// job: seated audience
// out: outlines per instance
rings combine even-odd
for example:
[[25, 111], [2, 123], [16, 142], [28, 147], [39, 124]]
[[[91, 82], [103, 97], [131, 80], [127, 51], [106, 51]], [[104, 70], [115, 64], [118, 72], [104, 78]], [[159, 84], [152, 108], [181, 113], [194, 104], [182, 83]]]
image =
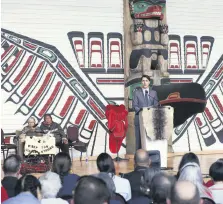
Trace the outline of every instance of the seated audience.
[[132, 198], [137, 197], [143, 195], [143, 194], [140, 189], [141, 176], [142, 176], [144, 172], [150, 165], [151, 161], [150, 161], [148, 153], [144, 150], [142, 149], [138, 149], [140, 150], [137, 150], [134, 156], [134, 171], [130, 172], [131, 173], [122, 174], [122, 178], [124, 178], [128, 179], [130, 183], [131, 189]]
[[40, 204], [40, 201], [37, 199], [40, 199], [40, 194], [41, 186], [39, 180], [35, 177], [31, 175], [25, 175], [18, 180], [16, 187], [16, 196], [8, 199], [9, 200], [4, 201], [3, 204]]
[[209, 188], [211, 191], [213, 196], [213, 200], [218, 204], [223, 204], [223, 159], [220, 159], [211, 165], [211, 166], [209, 170], [209, 174], [212, 178], [214, 181], [214, 185]]
[[57, 195], [61, 187], [62, 187], [61, 182], [59, 175], [53, 172], [46, 172], [44, 175], [39, 178], [39, 179], [41, 186], [41, 193], [42, 197], [41, 204], [68, 204], [68, 202], [60, 198], [56, 198]]
[[156, 204], [166, 204], [167, 200], [171, 198], [171, 191], [174, 185], [176, 180], [175, 177], [170, 176], [164, 173], [157, 173], [153, 178], [150, 187], [150, 195], [153, 203]]
[[[200, 167], [200, 163], [198, 158], [197, 155], [192, 152], [188, 152], [190, 153], [186, 153], [182, 158], [178, 168], [178, 172], [176, 176], [177, 180], [179, 177], [180, 169], [185, 165], [188, 163], [193, 163], [193, 162], [199, 165]], [[212, 180], [209, 180], [207, 183], [203, 182], [203, 184], [207, 187], [209, 187], [213, 185], [214, 184]]]
[[81, 177], [77, 184], [74, 194], [74, 203], [77, 204], [107, 204], [111, 203], [115, 204], [120, 202], [113, 201], [115, 202], [109, 202], [110, 198], [110, 194], [105, 182], [102, 180], [98, 178], [91, 176], [83, 176], [85, 177]]
[[69, 150], [68, 141], [67, 137], [60, 125], [52, 120], [52, 118], [50, 114], [45, 114], [44, 116], [44, 120], [41, 124], [40, 129], [46, 134], [50, 133], [53, 134], [56, 140], [56, 146], [57, 146], [64, 152], [68, 154], [69, 154]]
[[199, 165], [200, 167], [200, 163], [198, 158], [197, 155], [192, 152], [188, 153], [184, 154], [184, 155], [181, 160], [178, 168], [178, 172], [176, 178], [177, 176], [177, 180], [179, 177], [180, 171], [182, 167], [188, 163], [195, 163]]
[[198, 164], [196, 163], [188, 163], [182, 167], [180, 171], [180, 175], [178, 180], [181, 181], [189, 181], [196, 185], [200, 194], [200, 197], [206, 197], [212, 199], [213, 199], [211, 192], [208, 188], [203, 185], [203, 178], [201, 172], [201, 170]]
[[93, 176], [102, 180], [105, 182], [110, 194], [110, 196], [111, 198], [115, 196], [116, 188], [113, 180], [108, 174], [104, 172], [100, 172], [100, 173], [92, 175]]
[[60, 152], [54, 158], [52, 166], [52, 172], [54, 172], [58, 174], [60, 176], [62, 187], [59, 192], [58, 195], [58, 197], [62, 198], [67, 199], [71, 198], [73, 196], [72, 191], [74, 188], [78, 179], [79, 179], [79, 176], [75, 174], [71, 174], [69, 173], [71, 169], [72, 163], [71, 159], [68, 153]]
[[140, 179], [141, 183], [140, 185], [141, 195], [137, 197], [131, 199], [128, 203], [131, 204], [146, 204], [151, 202], [150, 191], [151, 186], [151, 182], [154, 176], [160, 172], [160, 169], [156, 168], [147, 168], [142, 175], [142, 177]]
[[20, 175], [21, 162], [21, 158], [17, 155], [9, 155], [4, 161], [3, 165], [4, 177], [2, 181], [2, 185], [6, 190], [9, 198], [15, 196], [15, 189], [18, 179]]
[[102, 153], [98, 156], [97, 161], [97, 165], [98, 169], [100, 172], [104, 172], [109, 174], [113, 180], [115, 184], [116, 189], [116, 193], [118, 193], [124, 197], [126, 201], [130, 200], [131, 198], [131, 189], [130, 184], [128, 180], [115, 175], [115, 168], [114, 163], [111, 157], [111, 156], [106, 153]]
[[25, 139], [26, 136], [35, 136], [41, 132], [40, 128], [38, 127], [37, 126], [36, 121], [34, 117], [30, 117], [28, 120], [28, 125], [23, 128], [22, 133], [19, 137], [18, 144], [18, 152], [21, 158], [23, 158], [24, 151]]
[[110, 198], [111, 198], [110, 202], [112, 202], [116, 200], [121, 201], [121, 203], [126, 203], [125, 199], [120, 194], [116, 193], [116, 188], [113, 180], [107, 173], [101, 172], [100, 173], [92, 175], [93, 176], [98, 178], [104, 181], [105, 182], [110, 194]]
[[176, 204], [202, 204], [202, 201], [199, 194], [198, 188], [192, 183], [188, 181], [179, 181], [177, 182], [176, 182], [172, 190], [171, 195], [171, 201], [170, 203], [169, 198], [167, 203]]

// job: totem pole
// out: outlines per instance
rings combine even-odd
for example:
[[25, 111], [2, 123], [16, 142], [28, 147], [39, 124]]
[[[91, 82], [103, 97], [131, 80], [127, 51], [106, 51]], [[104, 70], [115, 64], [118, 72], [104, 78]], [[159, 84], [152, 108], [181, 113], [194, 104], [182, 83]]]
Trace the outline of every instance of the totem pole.
[[127, 144], [127, 153], [132, 153], [132, 147], [134, 150], [134, 125], [133, 121], [134, 117], [134, 113], [132, 109], [132, 93], [136, 86], [140, 86], [140, 79], [143, 74], [149, 75], [152, 80], [152, 84], [156, 86], [161, 85], [162, 78], [169, 78], [169, 74], [167, 71], [168, 67], [167, 59], [168, 61], [168, 28], [166, 20], [166, 0], [125, 0], [124, 9], [125, 16], [124, 17], [125, 43], [125, 103], [128, 108], [129, 113], [128, 117], [129, 123], [129, 129], [127, 135], [129, 135], [126, 140]]

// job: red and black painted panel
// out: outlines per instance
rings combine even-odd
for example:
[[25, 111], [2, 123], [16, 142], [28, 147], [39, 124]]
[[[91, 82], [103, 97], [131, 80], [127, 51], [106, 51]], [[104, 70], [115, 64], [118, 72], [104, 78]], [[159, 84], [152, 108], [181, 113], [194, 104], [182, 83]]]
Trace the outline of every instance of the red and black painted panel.
[[201, 69], [200, 68], [199, 62], [198, 45], [198, 41], [197, 36], [187, 35], [185, 36], [184, 37], [184, 62], [185, 66], [184, 73], [189, 74], [187, 73], [191, 73], [195, 74], [197, 73], [201, 73], [205, 70]]
[[208, 66], [208, 64], [212, 50], [214, 41], [214, 38], [210, 36], [202, 36], [200, 40], [201, 56], [201, 67], [202, 69], [206, 69]]
[[[2, 29], [2, 33], [7, 33], [7, 35], [3, 35], [8, 42], [13, 43], [7, 36], [15, 36], [21, 39], [21, 43], [15, 45], [21, 48], [27, 51], [26, 52], [35, 56], [39, 59], [43, 59], [47, 64], [52, 72], [47, 74], [51, 75], [46, 77], [53, 77], [58, 76], [61, 80], [69, 89], [77, 99], [81, 101], [82, 103], [87, 109], [96, 118], [103, 128], [107, 130], [106, 121], [104, 114], [105, 105], [107, 105], [107, 103], [102, 102], [86, 83], [72, 67], [59, 51], [53, 46], [28, 38], [6, 30]], [[24, 102], [24, 105], [29, 107], [24, 108], [27, 115], [30, 111], [28, 110], [36, 104], [39, 98], [33, 97], [31, 100], [29, 96], [28, 104]], [[88, 42], [94, 44], [94, 37], [100, 37], [102, 44], [103, 49], [103, 42], [102, 35], [97, 35], [100, 33], [89, 33], [90, 38]], [[23, 41], [29, 42], [38, 47], [34, 51], [28, 48], [23, 45]], [[41, 89], [37, 91], [37, 93], [45, 91]], [[105, 57], [104, 56], [104, 51], [100, 53]], [[104, 58], [102, 64], [104, 65]], [[47, 81], [50, 79], [43, 79]], [[46, 84], [45, 87], [49, 88]], [[21, 108], [18, 110], [21, 111]]]
[[124, 73], [123, 64], [123, 43], [122, 34], [118, 33], [108, 33], [107, 36], [107, 60], [108, 58], [107, 71], [109, 73]]
[[96, 72], [105, 69], [105, 65], [104, 58], [105, 55], [104, 50], [104, 37], [103, 33], [99, 32], [89, 32], [88, 35], [88, 67], [93, 69], [92, 70], [92, 71], [95, 70]]
[[87, 49], [85, 43], [84, 33], [82, 32], [76, 31], [72, 31], [67, 34], [71, 45], [76, 58], [79, 66], [81, 68], [88, 68], [86, 67], [85, 56], [85, 49]]
[[181, 45], [181, 39], [179, 35], [169, 35], [169, 54], [168, 71], [171, 75], [171, 73], [176, 74], [182, 74], [183, 72], [182, 58]]

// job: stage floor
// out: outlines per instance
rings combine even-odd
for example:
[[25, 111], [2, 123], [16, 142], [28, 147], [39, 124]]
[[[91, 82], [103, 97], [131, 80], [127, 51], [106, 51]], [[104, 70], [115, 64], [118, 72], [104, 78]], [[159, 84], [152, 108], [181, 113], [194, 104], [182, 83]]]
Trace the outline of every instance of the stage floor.
[[[91, 158], [91, 160], [87, 162], [83, 160], [81, 163], [78, 159], [79, 158], [75, 158], [72, 163], [72, 167], [71, 171], [76, 174], [80, 175], [80, 176], [93, 174], [98, 173], [97, 167], [96, 164], [96, 158]], [[223, 151], [219, 151], [215, 153], [200, 152], [202, 153], [198, 154], [197, 154], [199, 158], [201, 166], [202, 174], [209, 174], [209, 168], [213, 162], [214, 163], [217, 159], [222, 158], [223, 158]], [[132, 171], [134, 168], [134, 163], [133, 159], [134, 155], [129, 155], [126, 157], [130, 157], [129, 161], [127, 161], [115, 162], [116, 174], [122, 173], [126, 173]], [[173, 154], [169, 155], [168, 160], [168, 167], [172, 167], [174, 169], [168, 172], [173, 175], [176, 174], [178, 167], [179, 164], [183, 154], [175, 153], [177, 154]], [[34, 175], [37, 177], [41, 176], [43, 174], [36, 173], [32, 175]], [[1, 173], [1, 178], [5, 177], [4, 176], [3, 170]]]
[[[82, 161], [82, 162], [75, 160], [72, 165], [72, 172], [73, 172], [79, 175], [87, 175], [91, 174], [98, 173], [97, 167], [96, 165], [96, 161], [87, 161], [89, 162]], [[213, 162], [214, 163], [218, 158], [223, 158], [223, 151], [222, 153], [212, 154], [206, 154], [198, 155], [200, 162], [201, 166], [202, 174], [208, 174], [209, 172], [209, 168]], [[132, 158], [128, 161], [115, 162], [116, 174], [122, 173], [126, 173], [132, 171], [134, 168], [133, 154], [129, 157]], [[172, 167], [173, 169], [172, 171], [168, 171], [172, 174], [174, 174], [177, 172], [178, 166], [182, 157], [182, 155], [172, 154], [168, 159], [168, 167]]]

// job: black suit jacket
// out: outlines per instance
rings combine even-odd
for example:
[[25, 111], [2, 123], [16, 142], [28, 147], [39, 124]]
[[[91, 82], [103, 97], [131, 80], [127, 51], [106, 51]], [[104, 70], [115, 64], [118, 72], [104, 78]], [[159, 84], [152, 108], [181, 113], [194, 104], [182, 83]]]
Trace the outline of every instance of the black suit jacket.
[[136, 167], [134, 171], [126, 174], [122, 174], [122, 177], [128, 179], [130, 183], [131, 188], [132, 198], [141, 196], [145, 196], [144, 195], [141, 191], [140, 189], [141, 181], [141, 175], [142, 177], [144, 170], [145, 172], [146, 167], [142, 167], [138, 166], [139, 167]]
[[10, 198], [15, 196], [15, 189], [18, 179], [15, 177], [9, 176], [5, 176], [7, 177], [4, 177], [2, 181], [2, 185], [6, 190], [9, 198]]

